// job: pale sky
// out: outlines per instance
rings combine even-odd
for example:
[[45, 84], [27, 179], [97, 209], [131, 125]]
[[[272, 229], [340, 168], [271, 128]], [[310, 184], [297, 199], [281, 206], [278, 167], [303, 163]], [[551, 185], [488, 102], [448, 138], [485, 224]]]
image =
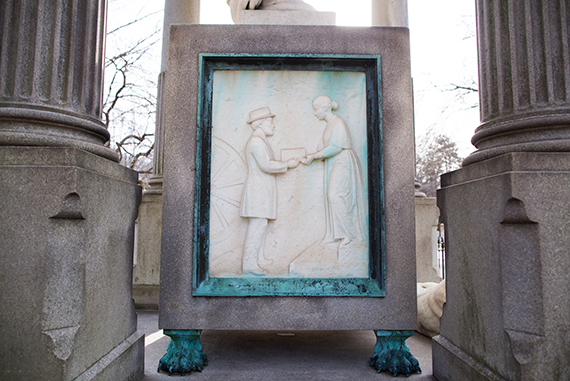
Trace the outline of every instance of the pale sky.
[[[446, 91], [451, 84], [477, 86], [471, 82], [477, 80], [477, 73], [474, 4], [474, 0], [408, 0], [409, 21], [411, 45], [412, 73], [414, 84], [415, 118], [416, 139], [417, 145], [429, 131], [436, 135], [442, 133], [447, 135], [458, 144], [461, 156], [465, 157], [475, 149], [469, 142], [479, 122], [479, 109], [470, 107], [478, 102], [478, 95], [474, 92], [463, 99], [457, 99], [457, 92]], [[338, 26], [358, 26], [365, 27], [370, 25], [370, 0], [304, 0], [320, 11], [336, 12]], [[165, 4], [162, 0], [109, 0], [108, 31], [136, 17], [161, 10]], [[232, 24], [230, 12], [225, 0], [201, 0], [201, 24]], [[148, 18], [138, 27], [125, 36], [108, 39], [108, 52], [121, 43], [121, 39], [135, 38], [137, 33], [143, 33], [162, 26], [162, 12]], [[149, 57], [147, 67], [157, 75], [160, 68], [160, 43], [156, 43], [156, 53]]]

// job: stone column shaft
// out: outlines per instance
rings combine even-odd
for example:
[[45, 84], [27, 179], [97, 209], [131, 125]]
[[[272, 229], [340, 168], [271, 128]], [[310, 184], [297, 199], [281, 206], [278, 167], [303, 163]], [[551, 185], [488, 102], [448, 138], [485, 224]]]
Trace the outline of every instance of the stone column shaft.
[[0, 31], [1, 35], [0, 76], [0, 145], [29, 145], [70, 146], [83, 149], [113, 160], [118, 159], [113, 151], [102, 145], [110, 138], [105, 126], [101, 121], [103, 58], [104, 54], [106, 2], [102, 0], [91, 0], [53, 1], [1, 0], [0, 5]]
[[372, 0], [371, 8], [372, 12], [372, 26], [408, 27], [408, 7], [407, 0]]
[[158, 86], [156, 116], [155, 138], [153, 162], [153, 175], [150, 181], [151, 189], [147, 190], [147, 193], [162, 193], [162, 174], [163, 176], [164, 146], [163, 140], [164, 134], [164, 92], [165, 80], [168, 58], [169, 34], [171, 24], [199, 24], [200, 18], [200, 0], [165, 0], [162, 49], [161, 70], [158, 80]]
[[200, 0], [165, 0], [163, 34], [163, 39], [161, 65], [161, 72], [166, 71], [167, 67], [170, 30], [170, 24], [200, 24]]
[[570, 17], [570, 3], [565, 0], [508, 0], [502, 1], [478, 0], [477, 5], [481, 126], [477, 130], [471, 142], [480, 150], [465, 160], [464, 165], [509, 152], [519, 151], [570, 152], [570, 53], [568, 33]]

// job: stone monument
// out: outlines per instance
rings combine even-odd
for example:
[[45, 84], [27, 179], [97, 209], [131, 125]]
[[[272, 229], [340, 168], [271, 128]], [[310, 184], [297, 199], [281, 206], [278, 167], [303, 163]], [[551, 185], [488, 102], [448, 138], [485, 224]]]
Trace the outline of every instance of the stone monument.
[[[413, 187], [414, 159], [408, 29], [404, 28], [347, 29], [330, 26], [262, 25], [210, 26], [176, 25], [170, 29], [170, 46], [166, 94], [163, 222], [160, 309], [160, 326], [172, 339], [166, 355], [160, 360], [159, 371], [182, 374], [203, 369], [207, 362], [198, 337], [202, 329], [336, 330], [375, 329], [378, 341], [370, 363], [379, 371], [409, 374], [420, 370], [405, 341], [416, 327], [416, 302]], [[258, 14], [271, 11], [252, 10]]]
[[446, 228], [447, 301], [444, 307], [440, 335], [433, 340], [434, 376], [439, 380], [503, 380], [570, 380], [570, 300], [566, 291], [570, 289], [569, 216], [570, 194], [567, 188], [570, 180], [570, 86], [567, 2], [550, 0], [539, 3], [500, 2], [477, 0], [477, 19], [479, 55], [481, 125], [471, 140], [478, 150], [465, 160], [462, 169], [443, 175], [438, 201]]
[[94, 379], [133, 380], [142, 377], [144, 357], [144, 335], [138, 331], [131, 290], [134, 222], [140, 198], [137, 173], [119, 165], [116, 153], [104, 145], [110, 136], [101, 120], [101, 97], [106, 1], [72, 2], [44, 1], [0, 1], [1, 58], [0, 66], [0, 206], [3, 216], [0, 232], [2, 247], [0, 258], [0, 337], [0, 380], [90, 380]]

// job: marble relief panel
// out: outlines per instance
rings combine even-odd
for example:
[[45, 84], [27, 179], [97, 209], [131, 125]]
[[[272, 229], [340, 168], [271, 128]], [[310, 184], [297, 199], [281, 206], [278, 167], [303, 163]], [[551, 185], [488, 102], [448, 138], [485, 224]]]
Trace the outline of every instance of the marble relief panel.
[[[215, 70], [213, 79], [210, 217], [209, 278], [267, 277], [287, 278], [369, 278], [368, 230], [367, 129], [365, 74], [361, 72], [331, 71]], [[268, 185], [251, 184], [263, 176]]]

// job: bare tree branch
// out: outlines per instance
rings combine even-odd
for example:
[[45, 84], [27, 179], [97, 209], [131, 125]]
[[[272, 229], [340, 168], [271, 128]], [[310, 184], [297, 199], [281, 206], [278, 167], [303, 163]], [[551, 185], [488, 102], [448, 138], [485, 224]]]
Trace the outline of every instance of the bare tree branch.
[[151, 16], [159, 13], [163, 12], [163, 9], [161, 9], [161, 10], [153, 12], [141, 17], [134, 20], [126, 24], [120, 26], [116, 28], [111, 31], [107, 32], [107, 36], [108, 35], [112, 34], [124, 28], [134, 24]]
[[465, 90], [471, 92], [478, 92], [478, 89], [473, 87], [467, 86], [457, 85], [452, 83], [451, 86], [453, 86], [453, 88], [444, 90], [442, 91], [450, 91], [461, 90]]
[[136, 25], [148, 25], [149, 21], [163, 11], [157, 11], [132, 19], [106, 33], [116, 45], [108, 44], [105, 62], [106, 88], [102, 113], [103, 120], [111, 134], [111, 140], [108, 146], [113, 147], [118, 154], [122, 165], [136, 170], [142, 173], [151, 173], [153, 164], [152, 159], [154, 144], [154, 130], [156, 107], [156, 93], [157, 85], [155, 80], [159, 67], [157, 63], [159, 54], [158, 43], [161, 39], [161, 29], [157, 19], [156, 25], [145, 34], [127, 34], [127, 28]]

